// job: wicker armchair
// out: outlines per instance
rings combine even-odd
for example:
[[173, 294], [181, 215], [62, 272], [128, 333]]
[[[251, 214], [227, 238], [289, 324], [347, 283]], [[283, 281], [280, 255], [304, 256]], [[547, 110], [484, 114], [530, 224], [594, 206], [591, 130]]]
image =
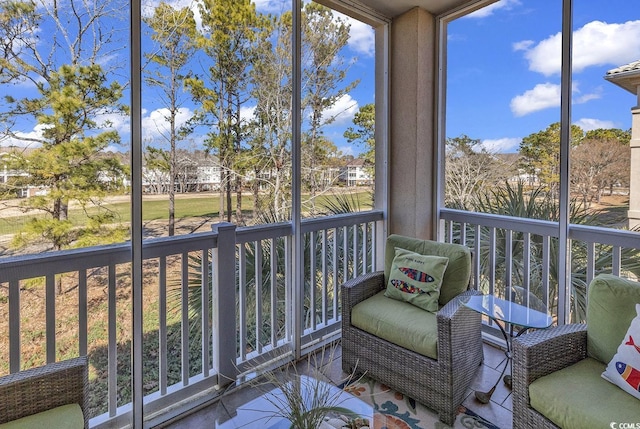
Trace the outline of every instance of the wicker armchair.
[[64, 361], [58, 362], [0, 377], [0, 424], [28, 416], [64, 405], [78, 403], [83, 411], [85, 420], [84, 427], [88, 429], [88, 416], [86, 411], [88, 402], [88, 362], [85, 356]]
[[[556, 429], [560, 427], [589, 428], [608, 427], [612, 421], [635, 422], [640, 421], [640, 409], [637, 405], [637, 400], [600, 376], [622, 340], [635, 313], [635, 303], [640, 303], [640, 283], [623, 279], [607, 274], [601, 274], [590, 283], [588, 291], [587, 324], [568, 324], [531, 332], [516, 338], [513, 343], [512, 379], [513, 429]], [[558, 374], [568, 374], [554, 380], [553, 386], [561, 386], [561, 393], [557, 390], [543, 390], [543, 396], [551, 400], [553, 404], [541, 406], [537, 409], [532, 406], [532, 392], [529, 387], [538, 380], [546, 387]], [[541, 388], [539, 383], [538, 388], [534, 390], [535, 400], [540, 401]], [[555, 422], [543, 413], [554, 414]], [[616, 406], [624, 408], [622, 412]]]
[[[364, 373], [427, 406], [438, 412], [440, 420], [446, 424], [453, 425], [459, 407], [483, 359], [480, 314], [460, 304], [460, 297], [479, 293], [470, 289], [449, 299], [436, 314], [437, 326], [437, 359], [433, 359], [383, 339], [352, 325], [351, 320], [352, 309], [358, 304], [379, 293], [386, 288], [386, 279], [395, 246], [418, 252], [425, 241], [392, 235], [387, 240], [385, 271], [370, 273], [351, 280], [342, 285], [342, 367], [346, 373]], [[471, 253], [463, 246], [458, 246], [468, 252], [465, 288], [468, 287], [471, 270]], [[446, 288], [447, 276], [445, 272], [442, 290]], [[435, 246], [457, 246], [451, 244], [439, 243]]]
[[524, 335], [514, 340], [513, 347], [512, 376], [513, 428], [550, 429], [559, 429], [556, 425], [529, 405], [529, 384], [539, 378], [577, 363], [587, 357], [587, 332], [585, 324], [570, 324], [558, 326], [547, 330], [539, 330]]

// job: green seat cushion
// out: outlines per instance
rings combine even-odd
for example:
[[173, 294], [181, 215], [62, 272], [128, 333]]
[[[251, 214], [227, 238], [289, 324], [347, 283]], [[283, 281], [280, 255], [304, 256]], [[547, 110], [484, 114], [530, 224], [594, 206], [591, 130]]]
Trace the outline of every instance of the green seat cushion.
[[587, 315], [587, 355], [605, 363], [611, 361], [624, 337], [632, 321], [636, 315], [635, 304], [640, 303], [640, 283], [608, 274], [600, 274], [594, 278], [589, 285]]
[[449, 258], [447, 268], [444, 274], [439, 297], [439, 305], [442, 306], [461, 293], [467, 290], [469, 284], [471, 272], [471, 252], [468, 247], [457, 244], [439, 242], [419, 239], [393, 234], [387, 238], [385, 250], [385, 281], [388, 281], [393, 260], [395, 256], [395, 248], [399, 248], [404, 249], [424, 255], [431, 255]]
[[68, 404], [62, 406], [2, 424], [0, 424], [0, 429], [84, 429], [84, 418], [80, 404]]
[[605, 364], [591, 358], [586, 358], [578, 363], [535, 380], [529, 387], [530, 403], [532, 407], [561, 428], [570, 429], [609, 428], [612, 422], [640, 422], [640, 401], [604, 379], [600, 376], [605, 368]]
[[357, 304], [352, 310], [351, 321], [354, 326], [380, 338], [433, 359], [437, 359], [437, 326], [436, 315], [405, 302], [392, 299], [385, 296], [382, 290], [377, 294]]

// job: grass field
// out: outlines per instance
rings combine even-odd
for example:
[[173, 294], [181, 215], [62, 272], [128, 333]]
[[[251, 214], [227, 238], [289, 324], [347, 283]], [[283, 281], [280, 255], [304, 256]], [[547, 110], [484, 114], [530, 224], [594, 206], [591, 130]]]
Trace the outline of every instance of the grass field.
[[[176, 194], [175, 209], [175, 220], [183, 220], [192, 218], [199, 219], [211, 219], [215, 221], [219, 216], [219, 194]], [[162, 221], [168, 219], [168, 195], [146, 195], [143, 200], [143, 221]], [[22, 227], [27, 220], [35, 216], [44, 216], [37, 214], [20, 214], [16, 208], [9, 210], [0, 211], [0, 235], [13, 234]], [[129, 224], [131, 217], [131, 205], [129, 201], [130, 196], [113, 196], [105, 199], [105, 207], [116, 213], [120, 223]], [[361, 209], [371, 209], [371, 196], [369, 191], [359, 189], [358, 192], [350, 194]], [[87, 217], [81, 209], [72, 205], [68, 216], [75, 225], [80, 226], [86, 223]], [[245, 217], [251, 218], [253, 211], [253, 198], [249, 195], [243, 196], [242, 207]], [[336, 200], [335, 193], [316, 197], [316, 206], [322, 209], [328, 202]], [[232, 199], [232, 209], [235, 214], [236, 200], [235, 194]], [[303, 204], [308, 204], [309, 196], [303, 197]], [[8, 204], [16, 206], [20, 200]]]

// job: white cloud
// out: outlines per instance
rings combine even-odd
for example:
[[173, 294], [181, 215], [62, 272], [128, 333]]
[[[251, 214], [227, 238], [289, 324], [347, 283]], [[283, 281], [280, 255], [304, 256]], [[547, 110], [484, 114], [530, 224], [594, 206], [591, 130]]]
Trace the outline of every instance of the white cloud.
[[577, 121], [573, 123], [577, 125], [585, 131], [589, 131], [597, 129], [605, 129], [616, 128], [616, 124], [612, 121], [602, 120], [591, 118], [582, 118]]
[[447, 33], [447, 41], [452, 42], [465, 41], [467, 40], [467, 36], [464, 34], [459, 34], [461, 33], [455, 34]]
[[241, 122], [245, 123], [251, 121], [254, 117], [254, 116], [257, 106], [241, 106], [240, 110], [240, 114]]
[[40, 143], [30, 140], [33, 139], [43, 140], [43, 131], [48, 127], [42, 124], [37, 124], [32, 130], [27, 132], [23, 132], [19, 131], [15, 132], [16, 137], [9, 137], [5, 138], [0, 141], [0, 145], [4, 147], [39, 147]]
[[592, 100], [601, 98], [601, 95], [596, 93], [588, 93], [590, 94], [586, 94], [573, 98], [573, 103], [576, 104], [583, 104], [587, 102]]
[[601, 98], [601, 87], [597, 87], [595, 92], [588, 93], [582, 94], [579, 88], [579, 82], [574, 79], [572, 87], [572, 104], [583, 104], [587, 102], [592, 100]]
[[114, 129], [122, 135], [129, 134], [130, 132], [130, 118], [128, 115], [113, 113], [99, 115], [96, 119], [96, 122], [100, 127], [104, 127], [108, 129]]
[[[534, 88], [526, 91], [523, 94], [515, 96], [510, 103], [510, 107], [513, 114], [518, 117], [526, 115], [537, 111], [560, 106], [561, 98], [561, 85], [547, 82], [535, 86]], [[572, 90], [573, 104], [583, 104], [591, 100], [600, 98], [600, 94], [596, 92], [584, 94], [581, 94], [578, 82], [574, 82]]]
[[358, 102], [352, 98], [349, 94], [345, 94], [338, 99], [337, 99], [333, 105], [323, 111], [322, 118], [324, 122], [333, 120], [332, 124], [345, 124], [351, 122], [358, 110], [359, 109]]
[[535, 42], [531, 40], [524, 40], [522, 41], [513, 43], [512, 46], [514, 51], [525, 51], [529, 50], [530, 47], [535, 44]]
[[491, 4], [472, 13], [464, 16], [470, 18], [484, 18], [493, 15], [497, 11], [502, 9], [507, 10], [511, 10], [512, 8], [521, 4], [520, 0], [502, 0]]
[[560, 99], [561, 89], [559, 85], [549, 83], [537, 84], [533, 89], [525, 91], [524, 93], [513, 98], [510, 103], [510, 108], [514, 115], [518, 117], [526, 115], [533, 112], [560, 105]]
[[509, 153], [517, 151], [522, 140], [521, 138], [502, 138], [500, 139], [486, 139], [481, 142], [481, 146], [490, 153]]
[[167, 4], [173, 8], [177, 10], [188, 7], [195, 12], [198, 8], [195, 1], [189, 0], [146, 0], [141, 6], [141, 13], [143, 17], [149, 17], [153, 16], [156, 8], [163, 2]]
[[287, 10], [290, 10], [291, 5], [291, 1], [281, 0], [253, 0], [253, 2], [256, 6], [256, 9], [261, 12], [266, 13], [280, 14]]
[[373, 57], [375, 53], [375, 34], [373, 28], [369, 25], [349, 17], [347, 17], [348, 21], [350, 24], [350, 33], [348, 45], [352, 50], [359, 54]]
[[[29, 140], [32, 139], [44, 140], [43, 132], [48, 126], [41, 124], [36, 124], [31, 131], [26, 132], [20, 131], [15, 131], [16, 137], [6, 137], [0, 141], [0, 146], [7, 147], [7, 146], [26, 147], [39, 147], [40, 143]], [[119, 132], [121, 136], [130, 134], [130, 121], [128, 116], [122, 114], [110, 113], [108, 114], [99, 114], [95, 117], [95, 121], [99, 129], [96, 133], [106, 130], [115, 130]], [[94, 131], [87, 131], [88, 135]]]
[[[169, 109], [165, 108], [161, 108], [153, 111], [147, 116], [143, 116], [142, 121], [143, 138], [146, 140], [149, 139], [155, 140], [161, 138], [167, 138], [170, 126], [169, 119]], [[193, 116], [193, 112], [187, 108], [179, 108], [176, 118], [176, 126], [179, 127], [183, 126]], [[146, 115], [145, 111], [142, 115]]]
[[159, 6], [161, 2], [165, 2], [173, 8], [179, 10], [187, 7], [193, 12], [194, 18], [197, 28], [202, 29], [202, 19], [198, 5], [198, 2], [193, 0], [149, 0], [142, 3], [141, 12], [143, 18], [149, 18], [153, 16], [155, 9]]
[[[581, 28], [575, 31], [573, 35], [573, 51], [572, 66], [574, 72], [579, 72], [589, 67], [606, 65], [619, 66], [637, 60], [640, 56], [640, 20], [621, 23], [609, 23], [598, 21], [593, 21], [586, 24]], [[534, 46], [530, 45], [524, 49], [526, 58], [529, 62], [529, 69], [547, 76], [561, 73], [561, 33], [557, 33], [540, 42]], [[517, 46], [522, 47], [529, 41], [515, 43], [513, 48]]]
[[338, 149], [340, 151], [343, 156], [348, 156], [350, 155], [355, 157], [357, 155], [353, 146], [354, 145], [346, 145], [344, 146], [339, 146]]

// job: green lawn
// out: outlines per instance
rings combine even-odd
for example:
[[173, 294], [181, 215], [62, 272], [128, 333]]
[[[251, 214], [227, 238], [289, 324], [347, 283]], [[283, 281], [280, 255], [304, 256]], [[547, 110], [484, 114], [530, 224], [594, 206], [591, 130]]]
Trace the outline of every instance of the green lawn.
[[[175, 202], [176, 210], [175, 219], [198, 218], [218, 218], [219, 209], [219, 194], [210, 194], [205, 196], [201, 194], [196, 196], [178, 195]], [[144, 200], [142, 209], [143, 221], [147, 221], [168, 219], [168, 195], [163, 199], [150, 199]], [[25, 215], [19, 216], [9, 216], [0, 218], [0, 235], [12, 234], [19, 230], [26, 221], [35, 215]], [[110, 203], [105, 206], [117, 213], [120, 222], [126, 224], [130, 222], [131, 214], [131, 206], [129, 201], [124, 202]], [[369, 209], [371, 205], [370, 192], [362, 191], [352, 196], [361, 209]], [[86, 223], [86, 215], [80, 209], [72, 210], [68, 213], [70, 218], [75, 225], [82, 225]], [[250, 214], [253, 209], [253, 198], [249, 195], [243, 196], [242, 208], [244, 213]], [[316, 204], [321, 210], [327, 202], [337, 200], [333, 194], [316, 197]], [[236, 200], [235, 195], [232, 199], [232, 206], [235, 211]], [[309, 199], [303, 197], [303, 203]]]
[[[218, 215], [219, 197], [213, 195], [209, 198], [198, 197], [188, 198], [177, 198], [175, 203], [176, 209], [176, 219], [195, 217], [212, 217]], [[168, 196], [166, 200], [151, 200], [143, 201], [143, 221], [168, 219]], [[31, 217], [44, 215], [30, 215], [26, 214], [21, 216], [3, 217], [0, 221], [0, 235], [14, 233]], [[131, 218], [131, 204], [128, 202], [119, 202], [117, 203], [109, 203], [105, 206], [116, 213], [121, 223], [129, 223]], [[75, 225], [83, 225], [86, 221], [87, 217], [83, 211], [78, 209], [72, 209], [69, 213], [69, 217]], [[243, 200], [243, 210], [251, 210], [253, 207], [252, 200], [248, 197]], [[235, 197], [233, 203], [235, 207]]]

